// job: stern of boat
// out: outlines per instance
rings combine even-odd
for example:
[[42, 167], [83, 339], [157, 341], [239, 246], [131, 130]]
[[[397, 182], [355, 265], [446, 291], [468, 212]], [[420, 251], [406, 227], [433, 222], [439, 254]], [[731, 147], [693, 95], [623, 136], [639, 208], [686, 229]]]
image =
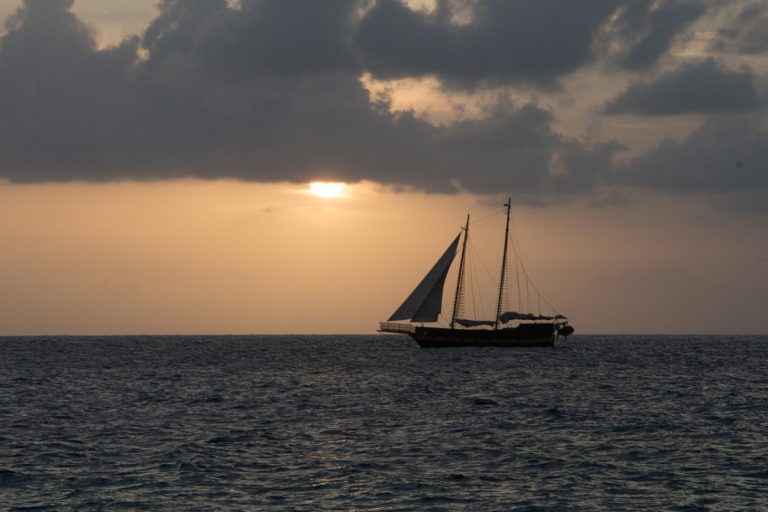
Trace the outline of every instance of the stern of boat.
[[380, 326], [377, 332], [383, 333], [406, 334], [410, 335], [414, 333], [416, 328], [414, 324], [409, 323], [385, 322], [380, 322]]

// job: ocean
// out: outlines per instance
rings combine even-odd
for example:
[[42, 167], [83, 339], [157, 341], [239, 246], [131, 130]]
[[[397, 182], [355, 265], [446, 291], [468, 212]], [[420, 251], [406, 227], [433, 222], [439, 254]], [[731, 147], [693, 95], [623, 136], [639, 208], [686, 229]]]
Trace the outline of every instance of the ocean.
[[551, 349], [420, 349], [407, 336], [193, 336], [0, 338], [0, 510], [381, 510], [634, 511], [641, 510], [720, 511], [768, 510], [768, 336], [575, 336]]

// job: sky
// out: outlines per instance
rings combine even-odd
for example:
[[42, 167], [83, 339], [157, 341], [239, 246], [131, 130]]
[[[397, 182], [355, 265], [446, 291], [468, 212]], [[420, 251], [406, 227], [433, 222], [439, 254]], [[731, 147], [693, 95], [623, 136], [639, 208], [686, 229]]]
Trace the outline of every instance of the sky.
[[[768, 53], [768, 1], [628, 0], [340, 0], [328, 3], [287, 0], [0, 0], [0, 179], [0, 335], [81, 334], [370, 333], [394, 311], [455, 236], [469, 211], [476, 220], [498, 211], [509, 196], [521, 252], [536, 288], [583, 333], [768, 333]], [[498, 267], [503, 218], [497, 214], [480, 224], [473, 242], [489, 267]], [[324, 197], [309, 189], [312, 182], [345, 183], [340, 196]]]

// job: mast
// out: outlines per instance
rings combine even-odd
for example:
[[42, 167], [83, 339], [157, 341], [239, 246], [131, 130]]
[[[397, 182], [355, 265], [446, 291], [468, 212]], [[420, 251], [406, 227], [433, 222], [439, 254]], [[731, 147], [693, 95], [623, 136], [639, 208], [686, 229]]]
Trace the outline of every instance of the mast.
[[496, 315], [495, 319], [494, 330], [497, 330], [499, 325], [499, 317], [501, 314], [502, 303], [504, 287], [506, 280], [507, 254], [508, 250], [509, 230], [511, 203], [511, 197], [509, 197], [508, 202], [504, 205], [506, 208], [506, 222], [504, 244], [499, 290]]
[[470, 216], [468, 213], [466, 225], [463, 229], [464, 231], [464, 237], [457, 281], [456, 291], [454, 301], [454, 305], [451, 319], [450, 328], [453, 329], [454, 327], [459, 308], [462, 302], [463, 282], [465, 258], [468, 239], [469, 222]]

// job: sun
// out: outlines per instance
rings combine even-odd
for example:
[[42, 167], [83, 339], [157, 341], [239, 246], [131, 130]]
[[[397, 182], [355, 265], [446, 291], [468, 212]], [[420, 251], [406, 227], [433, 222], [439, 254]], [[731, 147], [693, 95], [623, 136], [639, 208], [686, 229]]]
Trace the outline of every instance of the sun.
[[346, 184], [342, 182], [330, 182], [316, 181], [309, 184], [310, 193], [323, 198], [338, 198], [343, 196], [346, 186]]

